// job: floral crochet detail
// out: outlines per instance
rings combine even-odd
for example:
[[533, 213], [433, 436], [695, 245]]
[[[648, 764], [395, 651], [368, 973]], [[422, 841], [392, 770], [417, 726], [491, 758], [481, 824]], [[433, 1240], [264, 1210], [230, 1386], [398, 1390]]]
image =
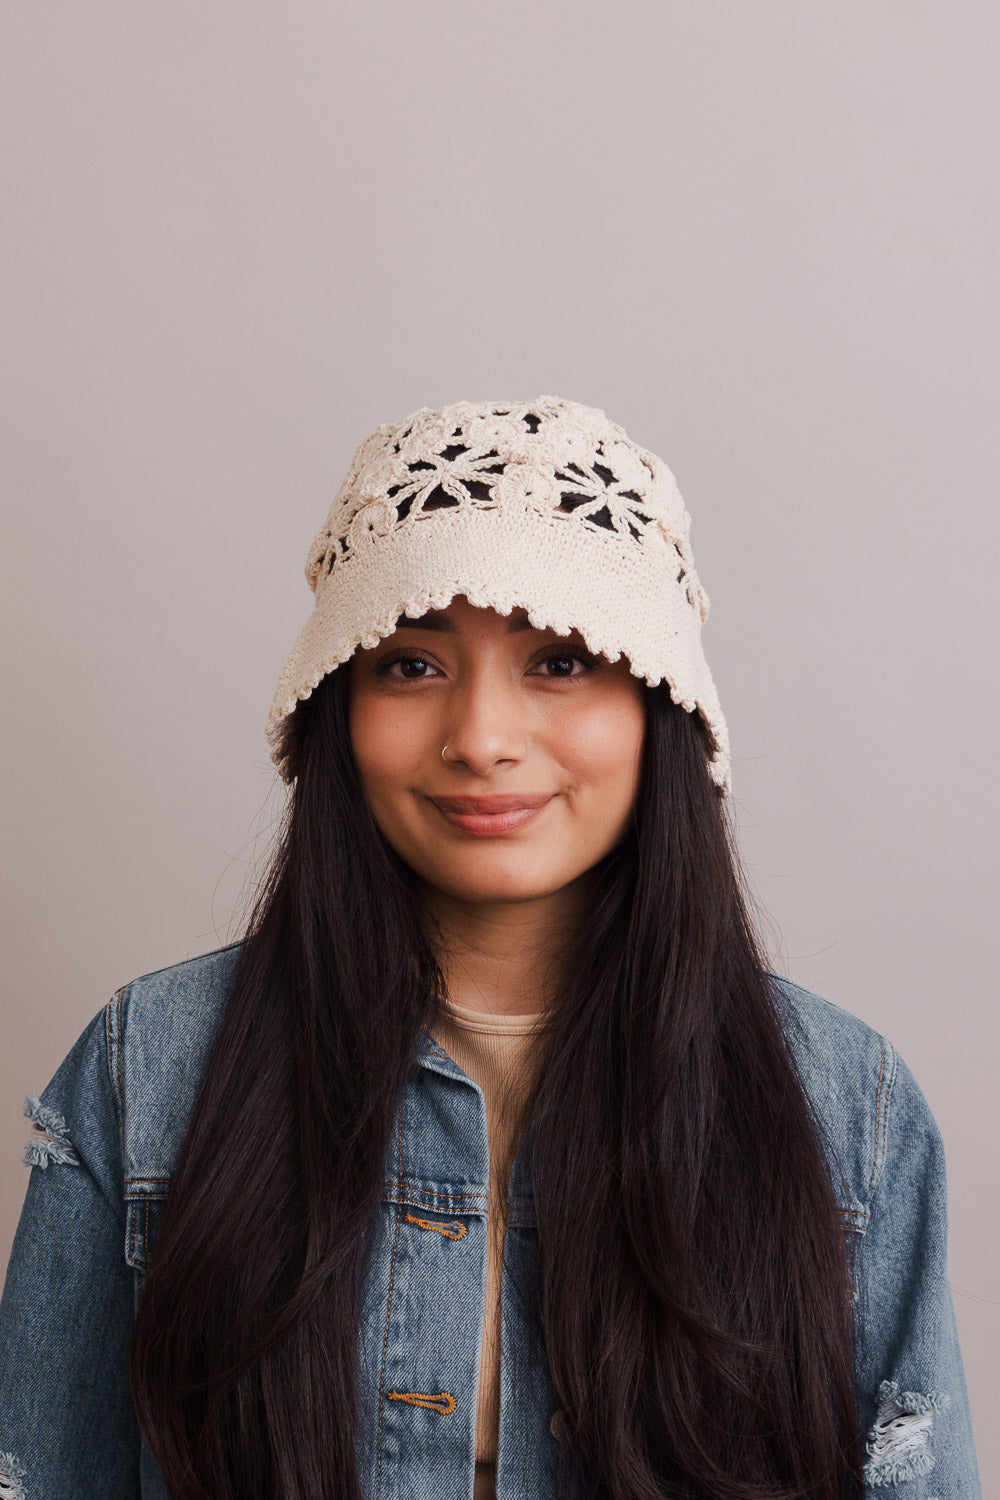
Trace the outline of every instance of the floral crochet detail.
[[[697, 580], [688, 543], [690, 521], [669, 471], [659, 458], [634, 444], [619, 426], [594, 409], [577, 407], [552, 396], [528, 404], [491, 406], [488, 419], [480, 407], [460, 402], [440, 413], [423, 410], [399, 425], [382, 425], [360, 446], [332, 507], [326, 526], [316, 535], [305, 572], [313, 591], [334, 567], [347, 561], [370, 537], [382, 537], [439, 509], [471, 507], [499, 510], [514, 518], [526, 508], [565, 521], [615, 532], [627, 543], [644, 546], [652, 535], [673, 545], [679, 561], [675, 580], [683, 586], [690, 607], [706, 620], [710, 601]], [[603, 431], [593, 432], [593, 417], [600, 417]], [[589, 412], [590, 429], [580, 418]]]
[[471, 604], [505, 613], [524, 607], [534, 628], [581, 633], [591, 651], [613, 662], [626, 655], [632, 672], [653, 687], [666, 679], [673, 702], [699, 714], [708, 733], [710, 776], [724, 795], [729, 791], [729, 737], [699, 637], [710, 608], [690, 551], [690, 519], [669, 466], [657, 455], [639, 446], [601, 410], [550, 395], [519, 402], [454, 403], [439, 410], [421, 409], [397, 423], [379, 425], [358, 447], [324, 524], [314, 537], [304, 571], [316, 602], [281, 675], [265, 730], [273, 758], [290, 780], [286, 719], [332, 669], [392, 633], [401, 614], [414, 618], [463, 594]]

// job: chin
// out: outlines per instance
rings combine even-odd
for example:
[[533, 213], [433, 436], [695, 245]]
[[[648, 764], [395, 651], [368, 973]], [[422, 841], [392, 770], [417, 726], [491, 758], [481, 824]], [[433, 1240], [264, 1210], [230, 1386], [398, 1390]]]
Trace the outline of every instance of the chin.
[[552, 895], [569, 882], [561, 880], [547, 880], [525, 874], [521, 875], [491, 875], [485, 872], [479, 877], [472, 875], [464, 879], [452, 867], [442, 879], [432, 879], [431, 883], [455, 900], [477, 903], [485, 903], [501, 901], [527, 901], [540, 899]]

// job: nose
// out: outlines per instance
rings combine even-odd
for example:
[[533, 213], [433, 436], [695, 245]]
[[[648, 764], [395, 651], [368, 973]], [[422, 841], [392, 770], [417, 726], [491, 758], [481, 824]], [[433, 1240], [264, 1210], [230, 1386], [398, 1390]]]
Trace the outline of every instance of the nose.
[[468, 674], [455, 687], [449, 698], [441, 726], [443, 757], [448, 763], [462, 764], [481, 776], [487, 776], [497, 765], [515, 765], [525, 758], [530, 744], [531, 731], [523, 692], [500, 671], [484, 670]]

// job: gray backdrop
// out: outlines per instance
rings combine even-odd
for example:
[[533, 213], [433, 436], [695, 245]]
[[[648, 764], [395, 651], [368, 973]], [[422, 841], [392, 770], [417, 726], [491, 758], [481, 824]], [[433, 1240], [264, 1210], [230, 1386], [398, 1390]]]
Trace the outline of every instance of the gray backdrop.
[[9, 517], [0, 601], [6, 617], [5, 930], [0, 1181], [0, 1253], [7, 1253], [25, 1186], [23, 1092], [40, 1090], [90, 1017], [131, 977], [218, 946], [234, 937], [253, 857], [265, 854], [282, 796], [261, 732], [278, 674], [313, 600], [302, 575], [307, 550], [357, 442], [378, 422], [449, 401], [556, 394], [601, 407], [672, 466], [692, 514], [696, 562], [713, 604], [704, 639], [733, 737], [735, 805], [747, 868], [767, 920], [775, 966], [887, 1032], [916, 1074], [945, 1134], [951, 1202], [950, 1262], [986, 1492], [1000, 1475], [991, 1395], [1000, 1312], [996, 1267], [995, 712], [998, 293], [998, 9], [986, 3], [550, 3], [293, 4], [45, 0], [3, 8], [3, 474]]

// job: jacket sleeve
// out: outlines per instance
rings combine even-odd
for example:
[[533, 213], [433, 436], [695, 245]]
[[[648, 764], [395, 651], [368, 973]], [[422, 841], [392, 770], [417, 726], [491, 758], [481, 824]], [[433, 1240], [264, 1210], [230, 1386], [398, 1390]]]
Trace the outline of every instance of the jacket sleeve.
[[871, 1203], [868, 1230], [857, 1239], [855, 1278], [858, 1331], [857, 1358], [860, 1410], [866, 1436], [866, 1497], [885, 1500], [979, 1500], [981, 1493], [966, 1384], [947, 1269], [947, 1199], [945, 1157], [941, 1135], [928, 1105], [907, 1065], [886, 1043], [886, 1067], [880, 1079], [876, 1111], [878, 1130], [884, 1132], [884, 1161]]
[[124, 1255], [125, 1218], [118, 1120], [111, 1086], [103, 1011], [89, 1024], [38, 1100], [29, 1094], [25, 1111], [34, 1123], [25, 1156], [30, 1175], [0, 1303], [0, 1472], [9, 1484], [0, 1494], [32, 1500], [134, 1500], [140, 1495], [140, 1441], [129, 1389], [129, 1347], [134, 1315], [134, 1277]]

